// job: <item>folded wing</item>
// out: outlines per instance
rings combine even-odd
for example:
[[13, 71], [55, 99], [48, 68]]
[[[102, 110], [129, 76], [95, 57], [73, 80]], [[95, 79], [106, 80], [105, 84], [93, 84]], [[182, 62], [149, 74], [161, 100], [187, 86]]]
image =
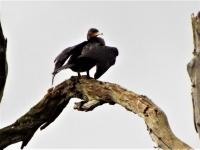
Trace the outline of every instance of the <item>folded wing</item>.
[[118, 49], [114, 47], [104, 46], [97, 46], [99, 47], [95, 47], [91, 50], [86, 53], [85, 53], [78, 57], [81, 59], [86, 58], [91, 59], [96, 61], [96, 72], [94, 76], [95, 79], [97, 79], [103, 75], [111, 66], [115, 64], [116, 57], [118, 56]]

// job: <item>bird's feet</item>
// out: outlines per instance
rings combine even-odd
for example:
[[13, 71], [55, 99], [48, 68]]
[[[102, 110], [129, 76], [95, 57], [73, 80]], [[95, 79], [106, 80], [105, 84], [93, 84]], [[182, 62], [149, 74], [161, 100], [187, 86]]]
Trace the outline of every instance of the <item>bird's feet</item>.
[[86, 76], [87, 79], [91, 79], [93, 78], [87, 75]]
[[89, 72], [88, 70], [87, 72], [87, 76], [86, 74], [87, 79], [91, 79]]
[[79, 71], [78, 74], [78, 78], [81, 78], [81, 75]]

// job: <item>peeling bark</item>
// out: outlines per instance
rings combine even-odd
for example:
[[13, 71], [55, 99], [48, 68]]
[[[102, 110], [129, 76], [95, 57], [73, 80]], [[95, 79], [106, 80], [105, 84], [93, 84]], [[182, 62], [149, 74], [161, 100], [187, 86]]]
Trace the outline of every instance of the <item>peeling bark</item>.
[[192, 98], [193, 108], [194, 116], [193, 114], [194, 120], [194, 122], [195, 128], [200, 138], [200, 14], [199, 12], [198, 16], [194, 16], [194, 14], [192, 14], [191, 19], [192, 23], [194, 47], [193, 55], [194, 55], [192, 59], [188, 64], [187, 66], [187, 70], [191, 80], [192, 86]]
[[22, 141], [22, 148], [27, 145], [30, 140], [38, 128], [44, 129], [55, 120], [66, 106], [71, 98], [77, 98], [81, 99], [81, 102], [75, 103], [74, 109], [81, 111], [91, 111], [95, 108], [106, 103], [113, 105], [118, 104], [130, 111], [137, 114], [144, 119], [147, 126], [148, 131], [152, 139], [157, 145], [157, 147], [164, 149], [190, 149], [192, 148], [175, 136], [170, 128], [167, 118], [164, 112], [157, 106], [147, 97], [143, 95], [139, 95], [133, 92], [127, 90], [116, 84], [105, 82], [98, 81], [93, 79], [87, 79], [83, 76], [80, 80], [78, 77], [71, 77], [70, 79], [65, 81], [53, 88], [49, 89], [47, 93], [40, 102], [33, 107], [24, 115], [20, 118], [14, 123], [4, 128], [0, 129], [0, 139], [5, 139], [0, 141], [0, 150], [14, 143]]
[[1, 102], [3, 95], [5, 85], [8, 71], [8, 67], [7, 63], [6, 54], [7, 42], [7, 38], [6, 40], [3, 34], [3, 31], [1, 26], [1, 22], [0, 24], [0, 102]]

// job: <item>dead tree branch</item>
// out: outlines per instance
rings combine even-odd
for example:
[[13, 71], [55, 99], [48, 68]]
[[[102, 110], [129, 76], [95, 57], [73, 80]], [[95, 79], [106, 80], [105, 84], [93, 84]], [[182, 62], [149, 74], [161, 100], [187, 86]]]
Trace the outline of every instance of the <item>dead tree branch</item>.
[[87, 79], [83, 77], [80, 79], [77, 77], [72, 77], [58, 85], [54, 88], [49, 89], [47, 93], [40, 102], [30, 109], [25, 115], [20, 118], [14, 123], [4, 128], [0, 129], [0, 150], [14, 143], [22, 141], [22, 148], [27, 145], [30, 140], [38, 128], [44, 129], [55, 120], [66, 106], [71, 98], [78, 98], [82, 100], [81, 102], [75, 104], [74, 109], [81, 111], [91, 111], [95, 108], [105, 103], [114, 104], [116, 103], [124, 107], [128, 110], [139, 115], [139, 116], [143, 118], [147, 126], [147, 128], [152, 139], [157, 145], [159, 147], [163, 149], [191, 149], [191, 147], [186, 144], [176, 137], [171, 130], [165, 113], [148, 98], [143, 95], [139, 95], [133, 92], [127, 90], [116, 84], [105, 82], [98, 81], [93, 79]]
[[195, 17], [193, 13], [191, 17], [193, 33], [194, 48], [193, 55], [194, 55], [192, 59], [188, 64], [187, 67], [188, 73], [190, 77], [192, 84], [192, 98], [194, 117], [194, 122], [195, 128], [200, 138], [200, 13], [196, 16]]
[[4, 37], [3, 32], [1, 25], [1, 22], [0, 25], [0, 103], [3, 95], [3, 94], [6, 81], [8, 70], [8, 68], [6, 56], [7, 43], [7, 39]]

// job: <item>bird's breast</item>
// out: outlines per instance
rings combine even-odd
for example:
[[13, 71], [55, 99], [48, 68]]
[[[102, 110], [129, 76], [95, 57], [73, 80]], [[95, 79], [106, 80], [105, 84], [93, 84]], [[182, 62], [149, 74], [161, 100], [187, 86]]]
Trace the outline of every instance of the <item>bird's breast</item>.
[[81, 55], [84, 55], [96, 49], [94, 48], [100, 46], [99, 43], [90, 43], [86, 45], [83, 49], [81, 53]]

